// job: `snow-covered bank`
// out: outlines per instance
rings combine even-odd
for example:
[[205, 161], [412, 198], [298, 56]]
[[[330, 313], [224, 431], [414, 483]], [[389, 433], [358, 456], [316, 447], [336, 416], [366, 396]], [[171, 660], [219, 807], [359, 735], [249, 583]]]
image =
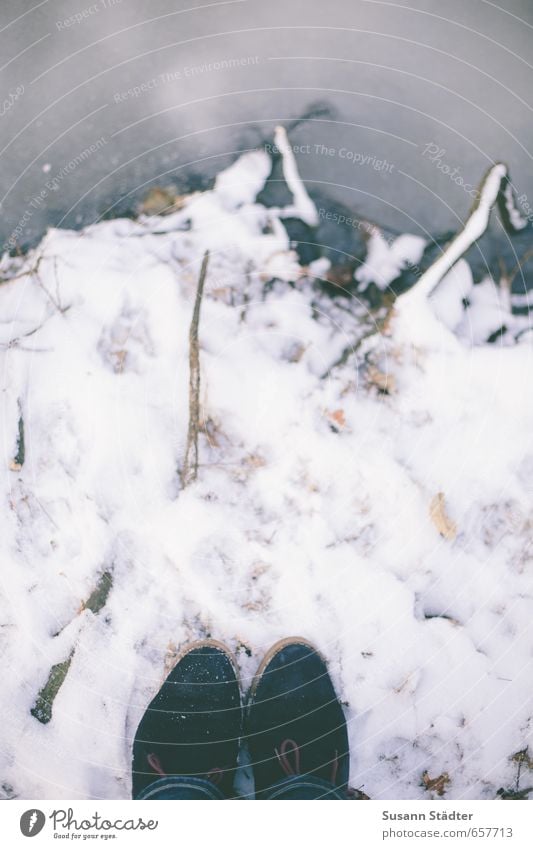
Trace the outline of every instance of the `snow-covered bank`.
[[[235, 649], [246, 688], [264, 651], [278, 638], [298, 634], [314, 641], [327, 658], [348, 717], [353, 757], [351, 783], [374, 798], [429, 798], [425, 772], [452, 798], [495, 798], [498, 787], [511, 787], [518, 768], [511, 755], [526, 748], [531, 734], [533, 397], [529, 387], [533, 353], [526, 334], [502, 334], [504, 344], [486, 345], [487, 333], [469, 331], [487, 318], [487, 301], [473, 294], [465, 266], [454, 266], [431, 308], [442, 331], [410, 344], [405, 313], [399, 336], [368, 335], [382, 319], [356, 297], [328, 296], [292, 253], [283, 222], [286, 209], [269, 210], [253, 201], [270, 171], [266, 154], [256, 151], [218, 178], [213, 191], [194, 196], [169, 217], [100, 223], [80, 233], [50, 231], [33, 256], [3, 265], [16, 278], [0, 286], [3, 459], [1, 530], [0, 650], [5, 684], [1, 697], [0, 787], [23, 798], [129, 797], [131, 739], [141, 715], [183, 642], [210, 634]], [[198, 482], [181, 491], [178, 474], [188, 425], [188, 334], [199, 268], [206, 248], [211, 252], [200, 326], [203, 419]], [[53, 666], [72, 659], [53, 703], [50, 722], [39, 722], [34, 706]], [[289, 168], [297, 210], [313, 213], [296, 174]], [[87, 603], [105, 573], [112, 584], [102, 606]]]

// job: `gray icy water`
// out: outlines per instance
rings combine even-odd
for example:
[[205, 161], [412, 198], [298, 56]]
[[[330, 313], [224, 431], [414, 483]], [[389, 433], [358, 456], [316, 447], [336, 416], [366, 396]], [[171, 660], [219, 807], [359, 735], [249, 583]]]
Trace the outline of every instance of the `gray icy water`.
[[318, 189], [363, 215], [402, 231], [435, 232], [457, 227], [472, 203], [471, 189], [494, 159], [507, 161], [524, 206], [533, 203], [531, 132], [533, 77], [533, 5], [530, 0], [506, 0], [504, 8], [486, 0], [404, 0], [291, 0], [232, 0], [207, 3], [196, 0], [40, 0], [2, 0], [0, 28], [2, 71], [0, 134], [1, 241], [24, 245], [36, 241], [47, 225], [80, 227], [104, 214], [128, 211], [151, 183], [189, 183], [199, 175], [208, 178], [240, 151], [268, 137], [277, 122], [288, 122], [319, 100], [329, 105], [330, 113], [300, 126], [290, 136], [299, 149], [298, 164], [311, 192]]

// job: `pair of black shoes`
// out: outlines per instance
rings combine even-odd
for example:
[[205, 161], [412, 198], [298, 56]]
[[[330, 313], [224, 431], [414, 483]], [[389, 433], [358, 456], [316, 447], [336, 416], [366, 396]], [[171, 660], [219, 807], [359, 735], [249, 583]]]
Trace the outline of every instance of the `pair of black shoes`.
[[162, 776], [191, 776], [206, 778], [216, 784], [226, 797], [232, 797], [240, 740], [244, 733], [253, 766], [256, 798], [263, 798], [269, 789], [282, 779], [295, 775], [315, 776], [342, 793], [346, 792], [349, 774], [349, 749], [345, 718], [323, 659], [311, 645], [298, 637], [279, 641], [265, 656], [253, 681], [243, 719], [238, 675], [233, 655], [223, 644], [210, 640], [194, 643], [186, 648], [144, 715], [136, 732], [133, 749], [133, 797], [138, 797], [146, 787]]

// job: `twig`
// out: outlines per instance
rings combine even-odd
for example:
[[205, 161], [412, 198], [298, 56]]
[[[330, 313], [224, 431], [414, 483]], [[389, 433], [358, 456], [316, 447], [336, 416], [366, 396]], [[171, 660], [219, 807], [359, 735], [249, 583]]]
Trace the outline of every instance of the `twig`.
[[29, 276], [36, 278], [37, 285], [41, 288], [58, 312], [62, 314], [66, 313], [70, 308], [70, 306], [63, 307], [61, 303], [59, 288], [59, 282], [57, 274], [57, 257], [53, 257], [54, 261], [54, 272], [56, 287], [56, 293], [55, 298], [47, 289], [41, 279], [39, 274], [39, 270], [41, 262], [44, 258], [44, 254], [40, 254], [37, 259], [33, 267], [25, 271], [10, 277], [4, 277], [0, 278], [0, 285], [9, 283], [23, 278]]
[[325, 380], [329, 378], [334, 370], [346, 364], [348, 360], [361, 346], [366, 340], [377, 333], [383, 331], [387, 324], [393, 311], [393, 304], [387, 308], [386, 314], [381, 318], [376, 320], [374, 325], [368, 330], [353, 344], [347, 346], [343, 350], [340, 356], [321, 376], [320, 380]]
[[512, 282], [513, 284], [514, 279], [523, 266], [533, 255], [533, 249], [528, 249], [519, 260], [517, 264], [507, 276], [507, 280], [509, 288], [510, 289]]
[[15, 275], [11, 277], [0, 277], [0, 285], [8, 283], [22, 278], [28, 276], [32, 276], [38, 274], [40, 264], [42, 260], [44, 255], [42, 253], [37, 259], [33, 267], [25, 271]]
[[57, 311], [62, 314], [66, 313], [70, 308], [70, 306], [63, 307], [61, 303], [59, 288], [59, 282], [57, 274], [57, 257], [54, 257], [54, 272], [56, 287], [56, 293], [55, 298], [47, 289], [41, 279], [36, 266], [35, 275], [38, 286], [42, 289]]
[[46, 318], [41, 324], [29, 331], [19, 336], [13, 338], [7, 342], [0, 343], [0, 349], [4, 349], [8, 350], [16, 347], [20, 347], [19, 343], [21, 339], [27, 338], [32, 336], [42, 328], [46, 322]]
[[182, 487], [184, 488], [190, 483], [196, 480], [198, 471], [198, 441], [200, 413], [200, 372], [198, 335], [201, 303], [209, 258], [209, 250], [204, 255], [199, 279], [189, 335], [189, 420], [185, 456], [181, 476]]

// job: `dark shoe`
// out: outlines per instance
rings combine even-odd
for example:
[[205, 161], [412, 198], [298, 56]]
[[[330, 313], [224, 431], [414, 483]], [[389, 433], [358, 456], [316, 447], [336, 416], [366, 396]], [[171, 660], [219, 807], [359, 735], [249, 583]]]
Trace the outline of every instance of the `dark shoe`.
[[163, 776], [194, 776], [208, 779], [217, 785], [226, 796], [232, 795], [234, 772], [236, 767], [242, 720], [239, 685], [234, 661], [229, 649], [211, 639], [192, 644], [186, 648], [143, 716], [134, 738], [132, 773], [134, 799], [150, 784]]
[[261, 798], [272, 785], [292, 775], [316, 776], [341, 793], [346, 791], [349, 777], [349, 748], [345, 718], [324, 661], [312, 645], [299, 638], [291, 638], [277, 643], [266, 655], [253, 682], [247, 712], [246, 735], [254, 771], [256, 798]]

